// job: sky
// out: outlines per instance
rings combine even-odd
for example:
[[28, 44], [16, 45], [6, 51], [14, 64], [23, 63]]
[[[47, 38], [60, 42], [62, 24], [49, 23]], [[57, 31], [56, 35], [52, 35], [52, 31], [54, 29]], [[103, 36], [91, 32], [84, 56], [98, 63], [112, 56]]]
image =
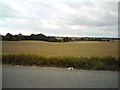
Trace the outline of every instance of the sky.
[[101, 0], [53, 0], [0, 0], [0, 34], [5, 35], [6, 33], [17, 34], [21, 33], [24, 35], [37, 34], [42, 33], [48, 36], [60, 36], [79, 37], [118, 37], [118, 1], [116, 0], [109, 0], [109, 2], [106, 0], [101, 1]]

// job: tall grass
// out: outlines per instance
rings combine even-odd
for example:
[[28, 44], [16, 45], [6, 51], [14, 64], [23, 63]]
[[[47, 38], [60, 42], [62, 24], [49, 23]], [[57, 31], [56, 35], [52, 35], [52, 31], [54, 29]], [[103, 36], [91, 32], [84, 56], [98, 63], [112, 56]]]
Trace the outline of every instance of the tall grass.
[[17, 54], [3, 54], [2, 56], [3, 64], [7, 64], [22, 65], [31, 65], [42, 66], [63, 67], [73, 67], [77, 69], [92, 70], [115, 70], [115, 71], [119, 70], [118, 67], [119, 64], [120, 66], [120, 59], [115, 57], [110, 56], [102, 57], [46, 57], [34, 55]]

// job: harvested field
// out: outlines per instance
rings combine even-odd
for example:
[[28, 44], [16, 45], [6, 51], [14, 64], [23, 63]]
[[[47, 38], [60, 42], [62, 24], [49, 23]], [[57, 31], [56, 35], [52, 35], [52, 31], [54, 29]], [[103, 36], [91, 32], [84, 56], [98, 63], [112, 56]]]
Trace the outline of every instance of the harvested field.
[[21, 54], [29, 54], [43, 56], [56, 56], [54, 57], [59, 56], [82, 56], [86, 57], [97, 56], [101, 57], [104, 56], [113, 56], [117, 57], [118, 55], [118, 42], [100, 42], [94, 41], [96, 42], [90, 41], [86, 42], [84, 41], [80, 42], [76, 42], [60, 43], [51, 42], [35, 41], [3, 41], [3, 53]]

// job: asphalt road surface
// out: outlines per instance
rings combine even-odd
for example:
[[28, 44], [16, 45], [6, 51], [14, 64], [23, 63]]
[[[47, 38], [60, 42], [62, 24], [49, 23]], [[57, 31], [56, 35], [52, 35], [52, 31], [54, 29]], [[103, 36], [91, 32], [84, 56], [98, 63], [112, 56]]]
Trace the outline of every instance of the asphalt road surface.
[[2, 74], [3, 75], [2, 80], [2, 87], [5, 88], [118, 88], [118, 72], [116, 71], [96, 71], [82, 70], [72, 69], [74, 70], [69, 70], [66, 68], [59, 68], [45, 67], [21, 66], [15, 66], [3, 65], [3, 69]]

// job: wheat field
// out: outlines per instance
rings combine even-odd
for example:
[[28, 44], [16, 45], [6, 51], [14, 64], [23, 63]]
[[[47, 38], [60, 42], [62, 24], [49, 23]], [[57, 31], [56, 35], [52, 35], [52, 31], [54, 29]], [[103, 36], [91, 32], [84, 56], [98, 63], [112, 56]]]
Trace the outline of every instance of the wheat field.
[[18, 54], [23, 54], [36, 55], [49, 57], [64, 56], [82, 56], [86, 57], [97, 56], [101, 57], [104, 56], [112, 56], [117, 57], [118, 55], [118, 42], [106, 42], [90, 41], [73, 42], [62, 43], [64, 42], [59, 43], [61, 42], [52, 42], [36, 41], [3, 41], [2, 43], [2, 47], [3, 53]]

